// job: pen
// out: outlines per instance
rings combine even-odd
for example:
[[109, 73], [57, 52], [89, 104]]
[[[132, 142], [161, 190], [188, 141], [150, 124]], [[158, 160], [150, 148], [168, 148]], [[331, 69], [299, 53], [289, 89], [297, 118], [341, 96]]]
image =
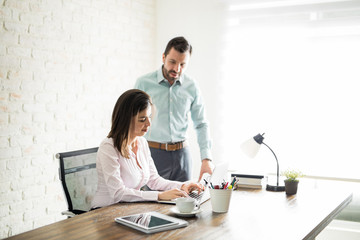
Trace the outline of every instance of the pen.
[[224, 185], [224, 189], [227, 189], [229, 182], [226, 182], [225, 187]]
[[236, 180], [236, 177], [235, 175], [232, 181], [231, 185], [233, 188]]
[[211, 188], [208, 181], [205, 179], [203, 179], [205, 183], [205, 187], [207, 187]]
[[234, 184], [235, 185], [241, 180], [239, 179], [238, 178]]

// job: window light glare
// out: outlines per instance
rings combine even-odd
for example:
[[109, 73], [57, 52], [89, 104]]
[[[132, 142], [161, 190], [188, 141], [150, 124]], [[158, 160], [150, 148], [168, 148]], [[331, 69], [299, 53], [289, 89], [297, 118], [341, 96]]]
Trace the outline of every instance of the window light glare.
[[319, 4], [323, 4], [341, 2], [348, 2], [351, 0], [292, 0], [294, 1], [289, 0], [287, 1], [277, 1], [261, 3], [240, 4], [237, 4], [231, 5], [230, 4], [229, 11], [250, 10], [265, 8], [273, 8], [284, 7], [295, 6], [306, 5]]

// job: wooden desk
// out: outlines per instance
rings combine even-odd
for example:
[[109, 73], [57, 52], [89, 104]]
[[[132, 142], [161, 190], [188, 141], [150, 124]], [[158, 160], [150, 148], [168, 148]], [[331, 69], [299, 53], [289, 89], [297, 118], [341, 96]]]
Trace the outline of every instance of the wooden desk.
[[269, 192], [265, 190], [248, 190], [242, 189], [233, 192], [229, 212], [221, 214], [212, 212], [210, 200], [201, 206], [202, 212], [195, 217], [185, 218], [189, 223], [189, 227], [148, 235], [119, 224], [114, 221], [115, 217], [150, 211], [156, 211], [166, 214], [172, 215], [170, 209], [173, 205], [154, 203], [125, 203], [117, 204], [97, 210], [30, 231], [10, 238], [23, 240], [40, 239], [127, 239], [131, 240], [138, 239], [236, 239], [256, 240], [267, 239], [292, 239], [296, 240], [303, 239], [314, 239], [327, 225], [352, 199], [352, 193], [348, 192], [332, 191], [322, 191], [317, 189], [309, 190], [299, 189], [298, 194], [290, 197], [286, 196], [284, 192]]

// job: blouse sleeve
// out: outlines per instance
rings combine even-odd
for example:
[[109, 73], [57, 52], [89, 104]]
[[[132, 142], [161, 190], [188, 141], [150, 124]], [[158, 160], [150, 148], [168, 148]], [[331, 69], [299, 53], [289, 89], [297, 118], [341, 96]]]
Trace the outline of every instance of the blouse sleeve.
[[121, 156], [112, 144], [106, 143], [99, 147], [98, 154], [98, 159], [102, 174], [104, 180], [104, 184], [107, 189], [110, 196], [113, 200], [113, 203], [124, 201], [128, 202], [145, 201], [143, 200], [152, 201], [158, 201], [158, 191], [141, 191], [136, 189], [128, 188], [125, 185], [122, 178], [120, 168], [122, 167], [118, 161]]

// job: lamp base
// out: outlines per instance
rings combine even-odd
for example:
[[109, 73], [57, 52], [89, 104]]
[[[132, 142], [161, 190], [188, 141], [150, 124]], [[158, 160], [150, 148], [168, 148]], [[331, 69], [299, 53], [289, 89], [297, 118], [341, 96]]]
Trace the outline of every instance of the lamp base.
[[269, 191], [273, 191], [278, 192], [285, 191], [285, 186], [280, 186], [266, 185], [266, 190]]

